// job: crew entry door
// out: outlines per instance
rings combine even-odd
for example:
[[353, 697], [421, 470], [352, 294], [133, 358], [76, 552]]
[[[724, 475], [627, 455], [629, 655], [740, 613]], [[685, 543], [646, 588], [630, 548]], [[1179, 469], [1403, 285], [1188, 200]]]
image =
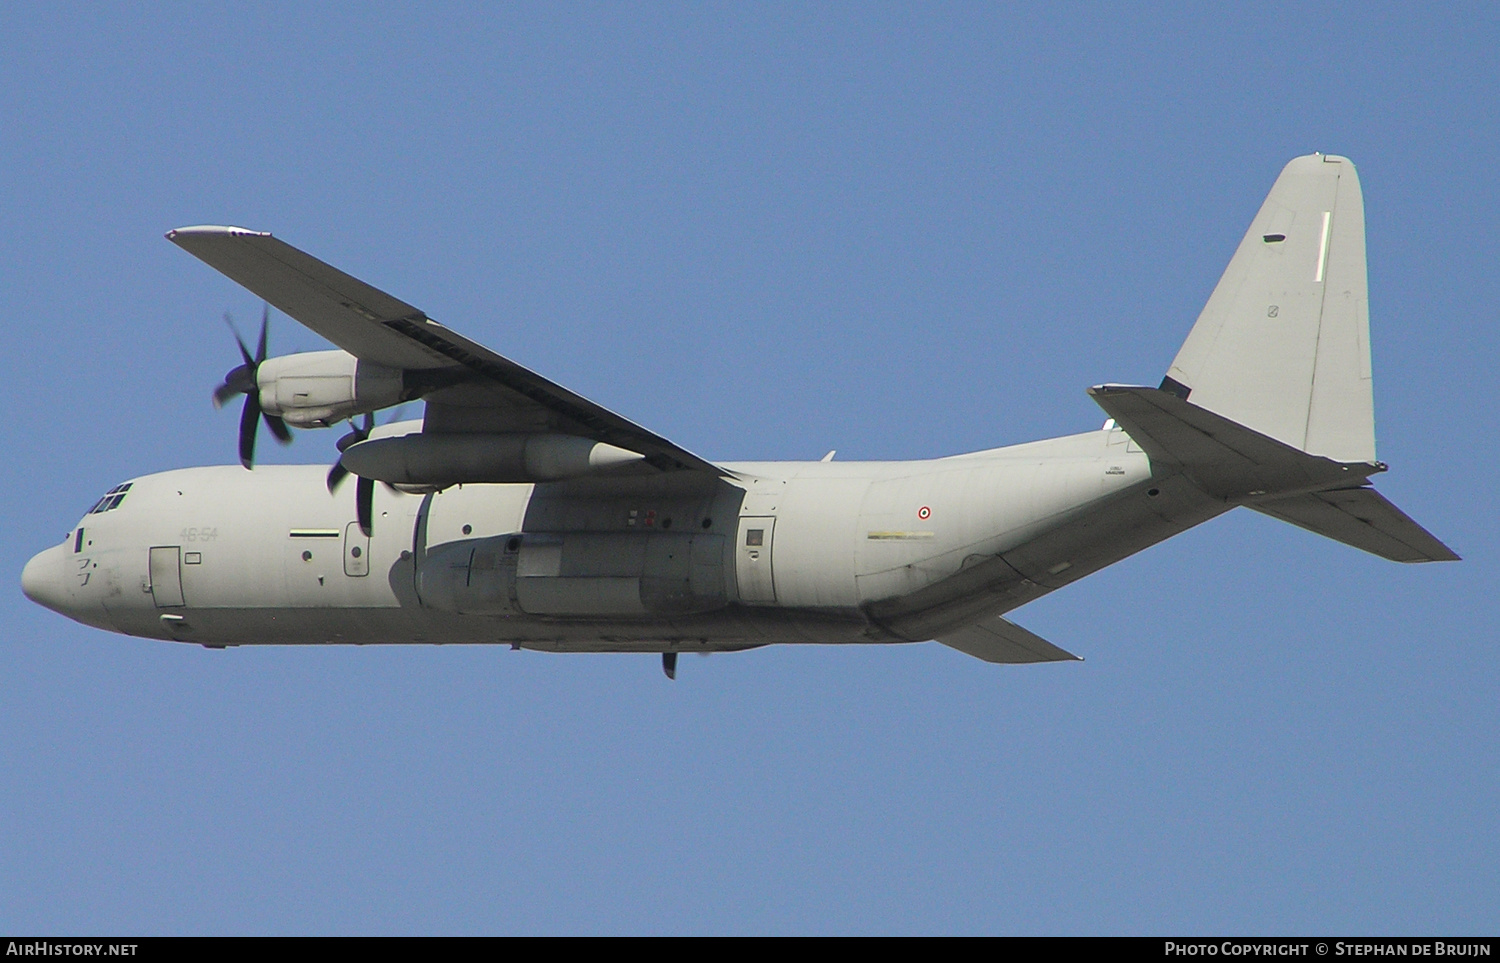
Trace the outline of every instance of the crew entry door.
[[738, 590], [741, 601], [748, 604], [774, 604], [776, 600], [772, 562], [773, 535], [776, 518], [772, 516], [743, 516], [740, 521], [737, 543], [736, 570]]
[[150, 547], [149, 552], [149, 574], [151, 591], [155, 605], [159, 608], [166, 607], [180, 607], [185, 605], [181, 580], [181, 546], [168, 546], [166, 547]]

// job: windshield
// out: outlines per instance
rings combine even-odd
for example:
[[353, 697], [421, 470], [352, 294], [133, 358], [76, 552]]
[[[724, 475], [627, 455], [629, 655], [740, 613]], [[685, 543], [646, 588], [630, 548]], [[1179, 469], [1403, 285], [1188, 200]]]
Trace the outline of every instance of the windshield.
[[106, 512], [117, 508], [124, 499], [131, 487], [131, 483], [127, 482], [116, 486], [108, 491], [87, 513], [91, 515]]

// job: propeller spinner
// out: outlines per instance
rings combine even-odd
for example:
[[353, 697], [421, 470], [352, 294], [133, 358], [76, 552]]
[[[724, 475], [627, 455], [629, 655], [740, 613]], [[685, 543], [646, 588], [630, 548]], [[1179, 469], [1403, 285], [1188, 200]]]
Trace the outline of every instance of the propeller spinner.
[[244, 394], [245, 398], [240, 421], [238, 445], [240, 463], [247, 469], [252, 469], [258, 424], [263, 419], [274, 437], [282, 444], [288, 444], [292, 439], [290, 431], [282, 418], [264, 412], [260, 404], [257, 371], [267, 356], [268, 319], [269, 307], [265, 304], [256, 352], [253, 356], [238, 332], [229, 313], [225, 313], [224, 318], [234, 336], [244, 363], [228, 372], [223, 381], [213, 392], [213, 401], [216, 408], [221, 408], [231, 397]]

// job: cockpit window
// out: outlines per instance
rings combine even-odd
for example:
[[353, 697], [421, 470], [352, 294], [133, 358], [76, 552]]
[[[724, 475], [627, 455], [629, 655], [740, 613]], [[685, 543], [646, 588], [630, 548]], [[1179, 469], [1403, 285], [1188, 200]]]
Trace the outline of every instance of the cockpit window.
[[119, 506], [132, 486], [127, 482], [116, 486], [108, 492], [91, 508], [87, 514], [96, 514], [109, 511]]

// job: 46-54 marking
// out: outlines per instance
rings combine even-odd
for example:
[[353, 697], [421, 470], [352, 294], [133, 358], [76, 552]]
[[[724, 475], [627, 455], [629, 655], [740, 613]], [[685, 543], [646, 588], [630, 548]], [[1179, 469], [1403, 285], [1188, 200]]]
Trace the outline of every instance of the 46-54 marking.
[[191, 527], [182, 529], [180, 533], [180, 539], [185, 542], [200, 542], [215, 541], [218, 536], [217, 527]]

